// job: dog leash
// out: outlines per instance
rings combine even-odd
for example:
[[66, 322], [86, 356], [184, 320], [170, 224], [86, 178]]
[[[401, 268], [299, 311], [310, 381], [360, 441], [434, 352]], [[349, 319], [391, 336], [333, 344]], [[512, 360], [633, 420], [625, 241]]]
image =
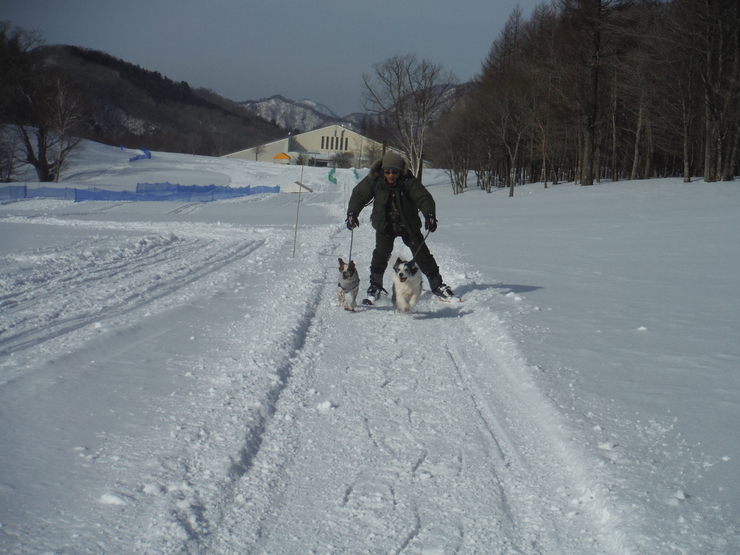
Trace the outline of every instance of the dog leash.
[[426, 240], [431, 232], [431, 230], [428, 230], [421, 243], [414, 254], [411, 260], [411, 261], [415, 261], [415, 258], [418, 253], [423, 245], [425, 244]]
[[350, 245], [349, 256], [348, 261], [352, 261], [352, 257], [353, 239], [354, 229], [352, 229], [351, 232], [351, 241]]

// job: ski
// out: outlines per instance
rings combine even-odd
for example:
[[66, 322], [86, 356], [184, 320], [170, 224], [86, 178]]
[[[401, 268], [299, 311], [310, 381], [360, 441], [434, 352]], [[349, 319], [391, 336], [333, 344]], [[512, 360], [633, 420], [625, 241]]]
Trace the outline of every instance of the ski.
[[453, 299], [454, 300], [458, 302], [463, 302], [466, 300], [464, 299], [456, 296], [452, 296], [447, 298], [442, 298], [435, 295], [433, 296], [440, 302], [449, 304], [453, 303]]
[[[456, 299], [458, 302], [462, 302], [465, 300], [456, 296], [450, 287], [444, 285], [443, 294], [438, 294], [433, 291], [430, 292], [434, 298], [441, 302], [452, 303], [452, 299]], [[428, 291], [425, 288], [424, 291]]]

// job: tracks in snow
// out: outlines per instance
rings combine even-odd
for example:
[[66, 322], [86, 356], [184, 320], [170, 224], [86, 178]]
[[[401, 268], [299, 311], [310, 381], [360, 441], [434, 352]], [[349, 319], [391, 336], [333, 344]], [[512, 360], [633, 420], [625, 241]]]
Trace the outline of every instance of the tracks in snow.
[[466, 304], [451, 309], [426, 300], [414, 315], [397, 315], [387, 306], [348, 314], [336, 306], [334, 284], [324, 286], [309, 297], [298, 345], [288, 352], [290, 370], [280, 375], [290, 380], [270, 406], [269, 421], [260, 426], [258, 443], [224, 502], [216, 503], [219, 518], [212, 520], [209, 533], [198, 538], [196, 549], [214, 553], [263, 553], [286, 554], [311, 552], [456, 553], [629, 553], [628, 542], [620, 530], [620, 511], [599, 479], [595, 460], [574, 445], [557, 411], [538, 389], [502, 322], [473, 295]]
[[[212, 330], [220, 345], [179, 361], [214, 375], [211, 397], [192, 403], [196, 422], [182, 416], [173, 438], [188, 437], [181, 447], [151, 447], [162, 456], [161, 477], [134, 493], [128, 485], [132, 506], [150, 519], [136, 547], [141, 552], [302, 553], [311, 551], [410, 553], [628, 553], [627, 542], [620, 531], [620, 515], [588, 454], [572, 443], [559, 413], [538, 389], [504, 324], [485, 304], [495, 292], [477, 287], [460, 306], [439, 305], [427, 298], [413, 315], [396, 315], [388, 305], [352, 314], [337, 308], [334, 280], [337, 232], [316, 231], [307, 241], [306, 254], [292, 265], [285, 262], [287, 240], [260, 256], [265, 240], [253, 234], [161, 226], [157, 229], [128, 227], [129, 239], [96, 239], [94, 248], [40, 251], [37, 260], [4, 260], [13, 286], [2, 292], [7, 326], [0, 337], [0, 348], [7, 354], [49, 342], [97, 321], [114, 319], [173, 296], [186, 286], [228, 267], [233, 280], [259, 289], [265, 304], [248, 306], [237, 290], [217, 292], [218, 305], [249, 313], [250, 318]], [[147, 497], [146, 491], [167, 491], [157, 498]]]
[[[266, 242], [263, 238], [246, 239], [240, 235], [232, 236], [184, 227], [166, 225], [141, 234], [135, 226], [132, 230], [135, 234], [132, 238], [118, 236], [114, 239], [99, 237], [91, 241], [77, 242], [63, 248], [47, 248], [37, 252], [6, 256], [1, 260], [3, 279], [0, 285], [0, 307], [4, 314], [0, 328], [0, 356], [29, 349], [89, 325], [119, 317], [172, 295], [209, 274], [250, 255]], [[96, 224], [98, 229], [106, 223]], [[63, 225], [80, 225], [75, 222]]]

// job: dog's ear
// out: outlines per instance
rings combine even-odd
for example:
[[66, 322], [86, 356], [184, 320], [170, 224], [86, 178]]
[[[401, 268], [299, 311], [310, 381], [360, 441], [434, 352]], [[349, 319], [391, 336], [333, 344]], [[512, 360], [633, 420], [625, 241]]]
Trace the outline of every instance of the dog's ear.
[[394, 265], [394, 267], [399, 265], [404, 261], [399, 257], [398, 257]]
[[352, 260], [351, 260], [348, 265], [349, 270], [350, 269], [354, 269], [355, 267], [355, 262]]
[[341, 257], [339, 258], [338, 259], [338, 260], [340, 267], [343, 267], [345, 264]]

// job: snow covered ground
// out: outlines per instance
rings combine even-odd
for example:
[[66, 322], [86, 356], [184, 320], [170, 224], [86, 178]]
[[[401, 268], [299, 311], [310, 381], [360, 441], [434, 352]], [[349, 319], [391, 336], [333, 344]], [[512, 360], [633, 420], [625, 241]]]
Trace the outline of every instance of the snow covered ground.
[[[437, 200], [440, 227], [428, 240], [445, 279], [465, 301], [445, 304], [424, 296], [414, 315], [395, 314], [388, 301], [350, 314], [336, 305], [337, 258], [349, 255], [350, 233], [343, 226], [344, 208], [356, 179], [352, 170], [337, 171], [338, 185], [328, 182], [327, 170], [160, 153], [129, 164], [130, 152], [92, 144], [67, 177], [79, 186], [133, 188], [137, 182], [286, 186], [300, 178], [316, 192], [301, 196], [298, 234], [293, 257], [298, 194], [261, 195], [214, 203], [22, 201], [0, 205], [0, 549], [9, 553], [522, 554], [737, 553], [740, 548], [740, 340], [740, 189], [736, 182], [710, 184], [673, 179], [598, 184], [592, 187], [535, 184], [489, 194], [473, 189], [454, 197], [443, 173], [425, 171], [425, 182]], [[374, 237], [365, 211], [352, 249], [365, 289]], [[399, 240], [397, 254], [410, 256]]]

